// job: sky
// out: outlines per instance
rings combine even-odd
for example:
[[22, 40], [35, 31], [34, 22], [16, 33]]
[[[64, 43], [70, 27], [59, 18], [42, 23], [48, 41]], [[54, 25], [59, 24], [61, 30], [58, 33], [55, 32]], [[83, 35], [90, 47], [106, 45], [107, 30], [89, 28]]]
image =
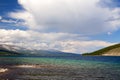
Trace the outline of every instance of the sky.
[[120, 0], [0, 0], [0, 44], [7, 44], [20, 46], [27, 49], [34, 50], [56, 50], [81, 54], [82, 53], [91, 52], [114, 44], [119, 43], [120, 39], [120, 35], [119, 37], [120, 31]]

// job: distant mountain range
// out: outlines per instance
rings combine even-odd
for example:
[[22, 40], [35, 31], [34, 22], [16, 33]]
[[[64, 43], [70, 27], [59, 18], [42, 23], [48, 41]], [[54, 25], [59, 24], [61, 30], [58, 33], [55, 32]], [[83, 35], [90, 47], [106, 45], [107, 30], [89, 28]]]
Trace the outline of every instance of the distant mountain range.
[[85, 53], [82, 55], [95, 55], [108, 56], [120, 56], [120, 43], [118, 44], [116, 44], [102, 49], [89, 53]]
[[[28, 49], [13, 45], [1, 44], [0, 45], [0, 56], [49, 56], [47, 57], [52, 56], [77, 56], [81, 54], [69, 53], [63, 52], [55, 50], [33, 50], [35, 49], [32, 50]], [[88, 55], [95, 56], [93, 55], [102, 56], [120, 56], [120, 44], [117, 44], [107, 47], [104, 48], [90, 53], [85, 53], [81, 55]]]
[[19, 47], [19, 46], [10, 45], [4, 44], [0, 44], [0, 56], [76, 56], [80, 54], [78, 54], [68, 53], [55, 50], [31, 50]]

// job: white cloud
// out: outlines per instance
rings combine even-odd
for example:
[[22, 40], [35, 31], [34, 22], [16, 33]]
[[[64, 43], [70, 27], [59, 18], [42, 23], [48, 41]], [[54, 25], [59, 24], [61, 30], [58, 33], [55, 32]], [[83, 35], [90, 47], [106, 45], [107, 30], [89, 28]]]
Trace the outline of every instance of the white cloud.
[[32, 14], [28, 12], [24, 11], [20, 11], [20, 12], [11, 13], [8, 15], [14, 18], [20, 20], [18, 19], [23, 20], [24, 20], [24, 25], [29, 27], [29, 28], [33, 30], [38, 28], [34, 28], [38, 26], [37, 24], [36, 26], [36, 22]]
[[[91, 1], [85, 0], [18, 0], [18, 3], [26, 10], [19, 10], [16, 12], [12, 12], [7, 15], [12, 18], [17, 20], [21, 20], [23, 21], [21, 26], [27, 26], [29, 30], [24, 31], [20, 30], [10, 30], [0, 29], [0, 43], [12, 44], [21, 46], [28, 49], [53, 49], [68, 52], [75, 52], [77, 53], [90, 52], [100, 48], [108, 46], [114, 44], [106, 41], [96, 40], [90, 40], [88, 36], [87, 38], [86, 35], [95, 35], [101, 33], [106, 33], [111, 34], [112, 31], [119, 29], [120, 21], [120, 14], [119, 16], [120, 9], [118, 8], [110, 9], [106, 7], [103, 7], [98, 4], [100, 0], [89, 0]], [[21, 23], [17, 22], [7, 21], [4, 20], [4, 22], [9, 23], [15, 23], [20, 26]]]
[[93, 40], [94, 41], [89, 40], [85, 40], [88, 38], [81, 37], [81, 40], [79, 36], [79, 40], [78, 37], [79, 35], [74, 34], [62, 33], [41, 33], [32, 31], [28, 31], [14, 30], [10, 30], [0, 29], [0, 43], [2, 43], [20, 46], [24, 48], [31, 49], [44, 50], [42, 49], [46, 50], [51, 49], [58, 50], [66, 52], [69, 52], [80, 53], [93, 51], [100, 48], [114, 44], [112, 43], [111, 43], [103, 41]]
[[17, 21], [9, 19], [11, 20], [8, 20], [2, 19], [1, 22], [6, 23], [15, 23], [16, 25]]
[[[19, 19], [10, 19], [12, 18], [8, 19], [4, 18], [1, 16], [0, 17], [0, 22], [3, 23], [4, 23], [4, 27], [3, 28], [7, 27], [5, 28], [12, 26], [16, 26], [16, 28], [23, 27], [21, 26], [26, 26], [26, 23], [18, 18]], [[6, 24], [9, 24], [9, 26], [7, 25], [6, 27]], [[2, 24], [2, 26], [3, 26], [3, 25]], [[1, 26], [0, 25], [0, 27], [1, 27]]]
[[90, 41], [92, 40], [86, 41], [81, 41], [83, 40], [79, 41], [75, 40], [77, 41], [68, 41], [58, 42], [55, 44], [53, 45], [56, 46], [57, 45], [61, 47], [62, 49], [62, 51], [68, 52], [72, 52], [81, 53], [82, 52], [83, 53], [87, 52], [91, 52], [95, 50], [100, 49], [100, 48], [108, 46], [114, 44], [112, 43], [111, 43], [103, 41], [96, 40]]
[[112, 9], [102, 7], [97, 3], [101, 0], [89, 0], [91, 1], [85, 0], [35, 0], [37, 1], [31, 0], [18, 0], [19, 4], [21, 4], [25, 10], [26, 11], [23, 11], [13, 12], [9, 14], [12, 18], [17, 18], [25, 20], [26, 23], [29, 28], [29, 29], [33, 30], [37, 30], [43, 32], [57, 32], [70, 33], [87, 34], [95, 34], [107, 32], [117, 30], [120, 26], [120, 22], [119, 20], [113, 21], [108, 21], [111, 17], [116, 18], [114, 17], [118, 16], [120, 17], [118, 14], [120, 10], [118, 8]]
[[2, 18], [2, 16], [0, 16], [0, 21]]
[[109, 32], [106, 34], [110, 35], [113, 33]]
[[33, 41], [38, 42], [49, 42], [59, 41], [63, 40], [61, 41], [72, 40], [84, 40], [88, 39], [88, 37], [84, 37], [80, 35], [75, 34], [61, 33], [41, 33], [33, 31], [29, 31], [28, 29], [28, 31], [16, 30], [10, 30], [0, 29], [0, 34], [1, 32], [0, 39], [2, 41], [10, 41], [14, 42], [12, 41], [16, 42], [14, 41], [23, 42], [28, 42], [28, 39], [31, 43], [32, 41], [35, 42]]

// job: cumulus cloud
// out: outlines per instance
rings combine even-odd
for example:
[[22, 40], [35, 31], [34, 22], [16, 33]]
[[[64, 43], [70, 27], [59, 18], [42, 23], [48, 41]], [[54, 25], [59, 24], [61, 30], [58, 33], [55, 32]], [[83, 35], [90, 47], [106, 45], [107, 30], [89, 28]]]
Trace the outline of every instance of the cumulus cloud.
[[98, 4], [99, 2], [100, 4], [100, 0], [89, 0], [91, 1], [85, 0], [35, 0], [37, 1], [31, 0], [18, 0], [18, 2], [25, 10], [23, 11], [13, 12], [9, 14], [12, 18], [23, 19], [26, 23], [29, 29], [32, 30], [37, 30], [43, 32], [59, 32], [70, 33], [87, 34], [95, 34], [107, 32], [117, 30], [120, 26], [120, 21], [116, 19], [115, 21], [109, 21], [110, 18], [115, 18], [115, 16], [119, 16], [120, 18], [120, 15], [118, 14], [120, 10], [118, 8], [112, 9], [105, 8]]
[[[89, 35], [95, 35], [104, 33], [108, 33], [109, 36], [114, 30], [115, 30], [119, 29], [120, 21], [120, 8], [116, 7], [112, 9], [111, 9], [107, 7], [103, 7], [103, 3], [107, 3], [107, 1], [102, 3], [103, 0], [89, 0], [91, 1], [85, 0], [18, 0], [18, 3], [25, 9], [23, 10], [17, 10], [16, 12], [12, 12], [8, 13], [8, 15], [13, 21], [12, 20], [3, 20], [1, 16], [0, 19], [2, 22], [9, 23], [13, 23], [20, 26], [25, 26], [29, 29], [23, 31], [23, 30], [16, 29], [18, 30], [10, 30], [0, 29], [0, 43], [10, 44], [14, 45], [21, 46], [28, 49], [38, 49], [36, 50], [45, 49], [53, 49], [62, 51], [67, 52], [71, 52], [80, 53], [89, 52], [114, 44], [106, 41], [96, 40], [91, 40]], [[20, 20], [20, 23], [19, 21], [15, 21], [13, 20]], [[85, 37], [88, 36], [89, 36], [89, 37]]]
[[[23, 20], [24, 21], [24, 25], [35, 31], [34, 30], [39, 28], [35, 28], [39, 25], [36, 24], [36, 22], [32, 14], [26, 11], [15, 12], [15, 13], [13, 12], [13, 13], [8, 14], [9, 16], [19, 20]], [[40, 28], [39, 29], [40, 29]]]
[[[96, 40], [92, 40], [91, 42], [91, 40], [85, 41], [86, 40], [82, 41], [83, 40], [79, 41], [75, 40], [77, 41], [67, 41], [61, 42], [59, 43], [58, 41], [57, 45], [60, 45], [62, 49], [62, 51], [67, 52], [71, 52], [82, 53], [91, 52], [101, 48], [115, 44], [116, 43], [111, 43], [103, 41]], [[97, 45], [96, 46], [96, 44], [97, 44]]]
[[10, 30], [0, 29], [1, 34], [0, 37], [0, 41], [3, 42], [1, 41], [6, 42], [8, 41], [9, 43], [10, 41], [13, 42], [33, 42], [31, 41], [36, 42], [51, 42], [51, 43], [55, 41], [60, 41], [63, 40], [61, 41], [74, 40], [86, 40], [89, 38], [87, 37], [81, 36], [77, 34], [73, 34], [63, 33], [42, 33], [33, 31], [29, 31], [28, 29], [28, 31], [16, 30]]
[[39, 50], [47, 50], [51, 49], [58, 50], [66, 52], [68, 52], [81, 53], [93, 51], [102, 47], [108, 46], [114, 44], [112, 43], [111, 43], [103, 41], [93, 40], [94, 41], [88, 40], [84, 40], [88, 38], [83, 38], [79, 39], [81, 38], [78, 39], [78, 35], [74, 34], [62, 33], [42, 33], [31, 31], [14, 30], [10, 30], [0, 29], [0, 33], [3, 35], [0, 35], [0, 43], [15, 45], [20, 46], [27, 49], [34, 50], [32, 49]]

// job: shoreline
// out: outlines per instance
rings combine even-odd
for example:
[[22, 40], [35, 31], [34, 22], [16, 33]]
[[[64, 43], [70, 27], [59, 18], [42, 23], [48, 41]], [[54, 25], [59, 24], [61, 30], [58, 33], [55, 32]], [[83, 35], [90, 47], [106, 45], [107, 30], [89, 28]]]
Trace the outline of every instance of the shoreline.
[[[76, 80], [86, 80], [84, 79], [90, 80], [88, 79], [93, 80], [104, 80], [102, 79], [107, 80], [109, 79], [114, 80], [119, 80], [119, 72], [120, 71], [116, 72], [115, 73], [113, 69], [112, 71], [111, 69], [110, 74], [106, 74], [107, 71], [108, 73], [110, 69], [104, 70], [106, 69], [90, 68], [85, 68], [87, 67], [81, 68], [65, 67], [61, 66], [51, 65], [35, 64], [18, 64], [14, 65], [0, 65], [0, 72], [1, 70], [0, 76], [0, 80], [18, 80], [16, 79], [21, 80], [37, 80], [42, 79], [49, 80], [47, 79], [52, 80], [73, 80], [73, 77]], [[109, 75], [113, 73], [114, 72], [114, 75]], [[97, 74], [94, 74], [95, 73]]]

